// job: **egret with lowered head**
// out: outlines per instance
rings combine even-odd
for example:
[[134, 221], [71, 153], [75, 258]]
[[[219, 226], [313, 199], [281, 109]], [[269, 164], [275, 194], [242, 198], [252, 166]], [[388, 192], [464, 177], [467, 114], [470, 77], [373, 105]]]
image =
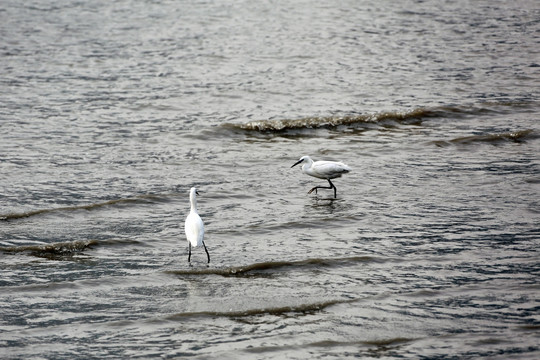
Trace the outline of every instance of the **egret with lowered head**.
[[191, 208], [190, 212], [185, 221], [185, 233], [188, 241], [189, 249], [188, 262], [190, 262], [191, 254], [191, 248], [192, 246], [196, 247], [203, 246], [206, 252], [208, 259], [208, 264], [210, 261], [210, 257], [207, 249], [204, 242], [204, 224], [201, 218], [197, 212], [197, 201], [196, 196], [199, 195], [196, 188], [192, 187], [190, 190], [190, 198]]
[[303, 162], [302, 169], [303, 173], [315, 177], [328, 180], [330, 187], [317, 186], [312, 188], [308, 193], [309, 194], [315, 190], [316, 194], [318, 189], [334, 189], [334, 198], [337, 198], [337, 189], [331, 181], [330, 179], [341, 177], [342, 175], [351, 171], [351, 168], [342, 162], [326, 161], [314, 161], [308, 156], [302, 156], [295, 164], [291, 166], [291, 168]]

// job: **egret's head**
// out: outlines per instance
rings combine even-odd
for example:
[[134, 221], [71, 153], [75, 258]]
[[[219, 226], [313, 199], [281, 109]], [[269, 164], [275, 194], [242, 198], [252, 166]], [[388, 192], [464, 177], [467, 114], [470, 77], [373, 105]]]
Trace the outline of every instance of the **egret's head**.
[[291, 168], [303, 162], [309, 162], [310, 158], [309, 156], [302, 156], [296, 163], [291, 166]]

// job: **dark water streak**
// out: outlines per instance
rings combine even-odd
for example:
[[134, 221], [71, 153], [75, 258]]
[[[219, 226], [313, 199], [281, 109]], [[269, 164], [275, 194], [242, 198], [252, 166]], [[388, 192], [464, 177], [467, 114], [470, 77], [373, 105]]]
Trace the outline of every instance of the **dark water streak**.
[[304, 269], [308, 270], [312, 268], [330, 267], [354, 265], [360, 262], [365, 262], [376, 261], [375, 259], [363, 256], [361, 257], [356, 257], [325, 259], [316, 258], [297, 261], [285, 261], [267, 262], [252, 264], [244, 266], [221, 269], [214, 268], [210, 269], [195, 269], [170, 271], [169, 273], [180, 276], [199, 275], [243, 276], [254, 276], [257, 274], [266, 274], [275, 272], [276, 270], [299, 271]]
[[214, 311], [194, 312], [190, 312], [171, 315], [168, 320], [178, 321], [184, 318], [201, 317], [222, 317], [233, 318], [250, 317], [266, 315], [278, 316], [295, 313], [308, 314], [324, 310], [327, 307], [339, 304], [345, 304], [354, 302], [356, 300], [332, 300], [321, 303], [302, 304], [297, 306], [288, 306], [271, 308], [255, 309], [234, 312], [218, 312]]
[[49, 214], [58, 212], [63, 213], [81, 210], [94, 210], [102, 207], [127, 204], [136, 204], [147, 203], [163, 199], [160, 196], [151, 194], [146, 195], [141, 195], [134, 198], [118, 199], [102, 202], [84, 205], [70, 206], [36, 210], [20, 213], [0, 214], [0, 221], [7, 221], [27, 218], [30, 217]]
[[455, 144], [461, 145], [465, 145], [479, 143], [487, 143], [496, 145], [501, 143], [508, 142], [520, 143], [524, 142], [528, 140], [534, 140], [539, 138], [540, 134], [536, 131], [532, 129], [525, 130], [505, 133], [476, 135], [456, 138], [446, 141], [438, 141], [432, 142], [438, 146], [443, 146]]

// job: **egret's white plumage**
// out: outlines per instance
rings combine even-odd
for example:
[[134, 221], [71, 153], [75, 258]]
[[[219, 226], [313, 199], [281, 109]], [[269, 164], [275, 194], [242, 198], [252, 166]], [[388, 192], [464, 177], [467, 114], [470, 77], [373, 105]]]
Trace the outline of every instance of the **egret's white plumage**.
[[303, 173], [318, 178], [325, 179], [330, 183], [330, 187], [317, 186], [311, 189], [308, 193], [315, 191], [319, 188], [328, 189], [334, 189], [334, 197], [338, 196], [337, 195], [337, 190], [333, 183], [329, 180], [336, 178], [343, 176], [342, 175], [351, 171], [351, 168], [345, 164], [341, 162], [327, 161], [314, 161], [308, 156], [302, 156], [295, 164], [290, 167], [293, 167], [303, 162], [302, 169]]
[[190, 200], [191, 208], [190, 212], [185, 221], [185, 232], [189, 245], [189, 249], [188, 262], [190, 261], [191, 255], [191, 246], [196, 247], [203, 246], [207, 254], [208, 262], [210, 262], [210, 257], [207, 249], [204, 243], [204, 224], [202, 220], [197, 211], [197, 202], [196, 195], [198, 195], [197, 189], [193, 186], [190, 190]]

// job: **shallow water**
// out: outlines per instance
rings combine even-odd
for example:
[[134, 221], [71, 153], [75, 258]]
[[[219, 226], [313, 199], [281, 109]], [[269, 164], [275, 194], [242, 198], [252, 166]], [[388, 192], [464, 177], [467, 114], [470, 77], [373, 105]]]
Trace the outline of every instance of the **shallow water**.
[[[0, 183], [2, 191], [0, 199], [0, 354], [2, 358], [277, 358], [445, 358], [536, 359], [539, 355], [538, 338], [540, 141], [538, 88], [540, 9], [535, 2], [352, 2], [169, 2], [129, 1], [84, 3], [70, 1], [8, 2], [0, 12], [0, 62], [5, 74], [0, 80]], [[301, 155], [346, 162], [354, 171], [335, 181], [337, 200], [329, 190], [307, 195], [311, 187], [326, 184], [291, 167]], [[213, 261], [207, 266], [204, 249], [194, 249], [190, 267], [182, 224], [189, 210], [188, 189], [193, 186], [200, 188], [199, 211], [206, 225], [206, 243]]]

